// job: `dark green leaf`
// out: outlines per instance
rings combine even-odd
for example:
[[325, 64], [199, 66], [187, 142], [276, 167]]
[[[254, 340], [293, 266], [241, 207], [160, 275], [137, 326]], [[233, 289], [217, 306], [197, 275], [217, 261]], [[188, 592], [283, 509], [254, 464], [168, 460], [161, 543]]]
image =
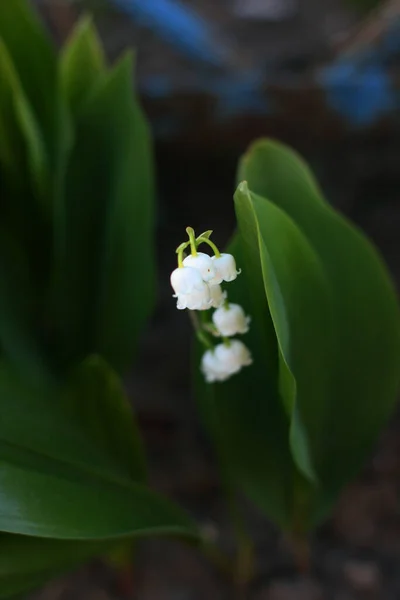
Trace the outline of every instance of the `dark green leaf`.
[[112, 542], [83, 542], [54, 540], [7, 534], [0, 534], [0, 598], [11, 598], [40, 586], [61, 573], [76, 566], [94, 556], [105, 554], [116, 543]]
[[55, 120], [56, 68], [56, 55], [52, 45], [30, 3], [25, 0], [0, 0], [0, 36], [8, 50], [14, 64], [26, 96], [29, 100], [44, 136], [50, 160], [55, 146], [54, 130]]
[[28, 162], [33, 190], [35, 191], [42, 208], [46, 212], [48, 211], [47, 207], [49, 203], [48, 194], [49, 176], [48, 165], [45, 146], [43, 137], [30, 106], [23, 93], [18, 93], [14, 99], [15, 110], [19, 125], [26, 145]]
[[[252, 326], [242, 341], [252, 350], [253, 364], [224, 383], [206, 384], [199, 370], [201, 351], [198, 345], [195, 360], [197, 394], [204, 420], [215, 442], [222, 468], [227, 470], [233, 481], [279, 525], [286, 528], [289, 522], [294, 481], [294, 468], [288, 445], [289, 423], [275, 386], [275, 376], [278, 360], [275, 338], [272, 331], [272, 345], [265, 346], [265, 339], [271, 337], [269, 312], [263, 288], [261, 265], [259, 256], [248, 262], [246, 257], [252, 256], [252, 248], [247, 245], [244, 237], [236, 236], [228, 249], [235, 257], [243, 272], [235, 281], [226, 285], [230, 301], [240, 303], [247, 313], [252, 315]], [[267, 361], [263, 352], [266, 347], [270, 353]]]
[[48, 165], [44, 141], [38, 123], [26, 96], [8, 50], [0, 38], [0, 78], [2, 83], [0, 90], [0, 167], [4, 180], [2, 182], [2, 222], [19, 237], [21, 243], [29, 245], [30, 240], [35, 239], [33, 246], [37, 252], [37, 237], [42, 238], [43, 207], [47, 211], [45, 200], [48, 192], [47, 187], [49, 179]]
[[86, 17], [81, 20], [74, 30], [71, 37], [63, 50], [60, 60], [61, 89], [64, 96], [73, 113], [76, 113], [101, 78], [105, 76], [105, 64], [103, 52], [99, 39], [90, 19]]
[[[294, 458], [304, 474], [314, 481], [315, 475], [309, 448], [310, 443], [314, 456], [318, 456], [323, 442], [321, 425], [326, 415], [327, 406], [321, 400], [329, 393], [330, 381], [330, 366], [332, 362], [332, 313], [328, 283], [321, 263], [305, 237], [290, 217], [277, 206], [249, 192], [247, 183], [239, 184], [235, 197], [241, 237], [256, 246], [260, 255], [265, 292], [272, 318], [279, 348], [279, 390], [292, 424], [290, 433]], [[246, 226], [251, 218], [257, 223], [257, 238]]]
[[[308, 169], [295, 154], [279, 144], [265, 140], [254, 144], [241, 162], [239, 177], [247, 180], [263, 244], [264, 264], [263, 277], [271, 307], [271, 298], [286, 314], [290, 308], [295, 316], [296, 306], [306, 324], [288, 322], [287, 334], [290, 352], [296, 353], [301, 344], [309, 362], [308, 373], [319, 390], [317, 396], [302, 395], [307, 386], [305, 365], [301, 365], [296, 373], [296, 401], [301, 418], [301, 428], [292, 421], [292, 432], [297, 429], [296, 436], [306, 434], [313, 453], [312, 459], [320, 484], [317, 495], [314, 517], [324, 515], [335, 500], [341, 488], [358, 470], [370, 451], [395, 402], [399, 382], [400, 328], [399, 312], [393, 288], [386, 270], [377, 253], [361, 233], [351, 226], [324, 201]], [[307, 240], [308, 250], [298, 247], [298, 255], [286, 254], [287, 239], [282, 222], [295, 224], [297, 239]], [[317, 257], [328, 286], [328, 298], [324, 292], [322, 279], [315, 281], [306, 274], [311, 256]], [[268, 275], [279, 269], [280, 281], [286, 275], [288, 287], [290, 271], [295, 287], [284, 290], [275, 286]], [[270, 220], [272, 212], [282, 220], [277, 231], [271, 231]], [[275, 330], [281, 347], [284, 334], [274, 320]], [[330, 378], [321, 386], [321, 369], [328, 369], [322, 376]], [[267, 274], [267, 254], [274, 257]], [[298, 283], [300, 277], [308, 290], [304, 291]], [[319, 420], [320, 439], [315, 443]], [[310, 333], [308, 344], [306, 339], [307, 327]], [[314, 377], [311, 371], [313, 363], [315, 367]]]
[[46, 380], [48, 376], [44, 357], [39, 344], [37, 328], [38, 322], [38, 302], [37, 291], [30, 272], [28, 260], [23, 250], [13, 236], [5, 228], [0, 228], [0, 346], [3, 357], [12, 362], [18, 371], [34, 380]]
[[91, 438], [98, 448], [102, 448], [120, 467], [124, 467], [128, 476], [137, 481], [142, 481], [146, 479], [145, 459], [139, 432], [133, 414], [132, 409], [122, 388], [120, 380], [105, 362], [100, 357], [90, 357], [73, 375], [66, 396], [67, 404], [78, 422], [83, 426], [86, 436]]
[[133, 482], [126, 472], [126, 466], [117, 464], [114, 456], [109, 456], [103, 443], [96, 445], [91, 430], [86, 431], [85, 424], [71, 419], [65, 409], [64, 394], [53, 389], [36, 388], [22, 381], [4, 366], [0, 373], [0, 468], [1, 493], [0, 502], [0, 531], [55, 539], [88, 540], [114, 539], [140, 535], [166, 534], [196, 537], [196, 530], [190, 519], [179, 509], [140, 483]]
[[12, 175], [16, 177], [23, 162], [23, 143], [21, 133], [17, 124], [14, 106], [14, 99], [20, 84], [9, 54], [0, 37], [0, 75], [1, 79], [0, 94], [0, 160], [7, 171], [11, 171]]
[[153, 177], [148, 132], [140, 110], [132, 97], [131, 84], [132, 71], [130, 58], [122, 61], [84, 105], [79, 115], [75, 142], [66, 174], [64, 209], [57, 212], [55, 223], [56, 257], [54, 272], [56, 277], [54, 295], [55, 321], [63, 327], [60, 333], [67, 364], [91, 353], [101, 354], [118, 372], [124, 371], [130, 363], [145, 321], [152, 309], [154, 280], [153, 234]]

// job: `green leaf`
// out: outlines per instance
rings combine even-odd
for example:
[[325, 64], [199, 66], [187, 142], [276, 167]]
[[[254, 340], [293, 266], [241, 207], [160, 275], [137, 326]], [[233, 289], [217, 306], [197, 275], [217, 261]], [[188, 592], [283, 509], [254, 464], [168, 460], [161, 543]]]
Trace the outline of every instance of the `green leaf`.
[[18, 78], [13, 64], [6, 47], [0, 37], [0, 75], [2, 83], [0, 87], [0, 159], [2, 163], [15, 177], [18, 173], [19, 168], [23, 163], [23, 143], [21, 133], [17, 125], [14, 104], [14, 98], [19, 86]]
[[3, 582], [7, 579], [22, 577], [38, 576], [42, 573], [71, 567], [92, 556], [99, 555], [112, 545], [113, 543], [70, 541], [46, 539], [1, 533], [0, 538], [0, 591], [3, 591]]
[[48, 377], [45, 359], [39, 343], [38, 328], [40, 321], [38, 313], [38, 296], [36, 287], [31, 275], [28, 260], [23, 250], [14, 237], [4, 228], [0, 226], [0, 345], [3, 358], [11, 361], [18, 372], [37, 381], [45, 381]]
[[18, 191], [23, 198], [23, 203], [16, 202], [16, 198], [7, 198], [7, 191], [5, 195], [9, 205], [15, 203], [10, 210], [22, 220], [26, 219], [25, 213], [31, 214], [36, 208], [33, 201], [33, 206], [27, 206], [28, 202], [32, 202], [32, 191], [44, 208], [49, 178], [48, 163], [42, 133], [22, 86], [8, 50], [0, 37], [0, 74], [2, 82], [0, 93], [0, 132], [1, 136], [0, 149], [0, 160], [5, 171], [8, 175], [8, 182], [11, 186], [11, 191]]
[[[256, 254], [255, 260], [247, 261], [253, 254], [244, 237], [236, 235], [227, 250], [235, 256], [237, 264], [244, 271], [235, 281], [226, 285], [230, 301], [241, 304], [246, 312], [252, 315], [252, 327], [242, 340], [251, 349], [254, 363], [224, 383], [206, 384], [199, 368], [201, 354], [204, 350], [197, 344], [194, 367], [197, 396], [204, 421], [215, 443], [221, 466], [236, 485], [246, 493], [276, 523], [286, 529], [289, 525], [294, 477], [294, 467], [288, 444], [289, 424], [275, 385], [275, 377], [278, 360], [276, 341], [270, 322], [268, 307], [264, 292], [260, 259]], [[270, 338], [271, 330], [273, 344], [265, 344], [265, 340]], [[269, 350], [269, 357], [266, 361], [264, 350]], [[253, 230], [250, 222], [249, 231]]]
[[[317, 474], [319, 485], [309, 501], [314, 503], [313, 519], [324, 516], [335, 500], [342, 487], [360, 468], [394, 406], [399, 383], [400, 321], [396, 297], [388, 274], [376, 251], [360, 232], [334, 211], [324, 200], [308, 169], [296, 154], [279, 144], [263, 139], [252, 146], [240, 163], [239, 178], [247, 180], [250, 193], [244, 198], [245, 185], [239, 188], [238, 204], [251, 203], [258, 227], [264, 284], [281, 352], [286, 345], [295, 382], [295, 399], [301, 419], [297, 424], [292, 417], [291, 430], [292, 451], [294, 439], [307, 440], [312, 453], [311, 460]], [[293, 393], [293, 387], [286, 391], [281, 367], [279, 384], [288, 408], [288, 392]], [[246, 227], [246, 223], [238, 211], [239, 227]], [[314, 394], [306, 377], [310, 377], [318, 392]], [[282, 326], [286, 318], [286, 331]]]
[[[196, 537], [196, 530], [190, 519], [179, 509], [142, 484], [136, 482], [128, 475], [126, 466], [117, 462], [116, 453], [107, 451], [105, 444], [92, 434], [93, 430], [85, 422], [71, 416], [65, 408], [65, 392], [56, 388], [50, 389], [29, 385], [10, 370], [7, 366], [3, 366], [0, 372], [0, 473], [1, 488], [0, 509], [0, 531], [48, 538], [78, 540], [109, 540], [133, 536], [163, 534]], [[78, 389], [73, 392], [82, 398], [82, 391]], [[110, 401], [118, 401], [114, 394]], [[111, 419], [108, 413], [103, 417]]]
[[55, 146], [54, 130], [55, 120], [56, 68], [56, 55], [53, 47], [42, 25], [33, 10], [30, 3], [25, 0], [0, 0], [0, 37], [6, 46], [14, 64], [26, 96], [29, 100], [44, 136], [50, 160]]
[[73, 113], [76, 113], [93, 89], [105, 75], [105, 62], [103, 52], [100, 41], [90, 18], [86, 17], [80, 20], [63, 50], [60, 59], [60, 69], [61, 89], [64, 96]]
[[[329, 393], [333, 334], [330, 292], [322, 264], [305, 237], [290, 217], [277, 206], [249, 192], [247, 183], [239, 184], [235, 195], [240, 235], [250, 243], [257, 244], [260, 257], [265, 291], [279, 347], [279, 390], [292, 425], [290, 435], [294, 458], [300, 470], [312, 481], [316, 479], [309, 444], [314, 456], [318, 456], [323, 442], [321, 424], [324, 420], [327, 407], [321, 400]], [[257, 223], [257, 238], [253, 236], [246, 225], [251, 218]]]
[[54, 268], [55, 282], [52, 299], [55, 323], [60, 324], [61, 345], [65, 350], [64, 363], [69, 364], [93, 353], [101, 355], [121, 374], [131, 362], [143, 325], [152, 308], [154, 281], [153, 228], [153, 178], [149, 136], [145, 122], [131, 91], [132, 64], [129, 57], [120, 63], [84, 105], [77, 121], [76, 137], [66, 174], [64, 204], [55, 214], [56, 261]]
[[31, 174], [32, 186], [45, 212], [47, 212], [47, 207], [49, 202], [48, 197], [49, 173], [46, 151], [42, 134], [29, 104], [25, 97], [22, 93], [18, 93], [14, 99], [16, 115], [26, 144], [29, 169]]
[[67, 406], [71, 409], [71, 414], [84, 428], [86, 436], [91, 438], [93, 442], [121, 467], [125, 468], [126, 474], [136, 481], [144, 481], [146, 477], [145, 458], [140, 436], [132, 410], [118, 377], [100, 357], [93, 356], [86, 360], [73, 374], [66, 395]]
[[2, 533], [0, 537], [0, 598], [9, 598], [29, 591], [42, 585], [54, 577], [65, 571], [75, 567], [92, 557], [106, 553], [116, 543], [108, 542], [84, 542], [52, 540], [25, 536], [6, 534]]
[[[104, 443], [93, 436], [85, 421], [73, 420], [65, 409], [65, 393], [61, 390], [33, 386], [22, 380], [4, 365], [0, 373], [0, 475], [1, 487], [0, 510], [0, 531], [46, 538], [77, 540], [107, 540], [157, 534], [164, 534], [195, 538], [197, 533], [192, 521], [178, 508], [142, 484], [134, 481], [127, 474], [126, 466], [118, 463], [115, 453], [106, 452]], [[80, 398], [83, 391], [76, 390]], [[106, 414], [103, 418], [112, 418]]]

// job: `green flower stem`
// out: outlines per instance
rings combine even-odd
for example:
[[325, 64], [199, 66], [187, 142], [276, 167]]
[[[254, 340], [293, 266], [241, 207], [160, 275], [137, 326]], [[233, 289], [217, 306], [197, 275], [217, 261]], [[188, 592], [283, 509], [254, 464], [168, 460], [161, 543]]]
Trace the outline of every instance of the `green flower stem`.
[[[197, 337], [201, 344], [208, 349], [213, 350], [214, 346], [206, 332], [203, 327], [201, 320], [204, 318], [202, 314], [205, 311], [197, 311], [189, 310], [188, 313]], [[201, 316], [199, 317], [199, 312]]]
[[194, 232], [193, 228], [187, 226], [186, 231], [189, 237], [189, 241], [191, 249], [191, 255], [193, 256], [197, 256], [197, 248], [195, 232]]
[[203, 237], [201, 237], [201, 236], [197, 238], [197, 242], [199, 246], [201, 243], [205, 243], [209, 245], [212, 249], [213, 250], [215, 255], [217, 258], [221, 256], [221, 254], [218, 248], [210, 239]]
[[179, 245], [175, 252], [178, 254], [178, 266], [179, 268], [183, 268], [183, 256], [185, 249], [189, 246], [190, 242], [185, 242]]

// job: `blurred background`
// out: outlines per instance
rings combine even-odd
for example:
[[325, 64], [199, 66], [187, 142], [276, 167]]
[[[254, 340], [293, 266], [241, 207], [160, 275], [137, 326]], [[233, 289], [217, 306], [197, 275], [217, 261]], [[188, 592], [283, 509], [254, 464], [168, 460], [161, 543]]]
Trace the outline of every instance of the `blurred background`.
[[[158, 188], [157, 246], [159, 263], [159, 299], [156, 313], [143, 340], [140, 362], [128, 383], [148, 449], [154, 486], [180, 501], [229, 552], [233, 543], [211, 448], [198, 420], [190, 386], [190, 327], [184, 315], [176, 311], [169, 284], [169, 274], [175, 263], [175, 248], [183, 239], [187, 224], [199, 231], [214, 228], [216, 241], [225, 245], [234, 229], [233, 196], [237, 160], [254, 138], [268, 135], [290, 144], [310, 162], [329, 201], [364, 229], [381, 250], [398, 284], [400, 273], [400, 0], [33, 0], [58, 44], [64, 42], [81, 12], [92, 12], [111, 62], [132, 46], [136, 52], [135, 83], [154, 135]], [[346, 490], [330, 522], [318, 531], [312, 543], [313, 573], [299, 576], [283, 539], [252, 507], [244, 506], [257, 548], [258, 573], [248, 597], [255, 600], [398, 600], [400, 596], [400, 419], [395, 416], [361, 477]], [[174, 542], [154, 541], [139, 544], [133, 584], [137, 600], [173, 600], [232, 599], [229, 588], [196, 553]], [[121, 597], [121, 586], [109, 568], [98, 562], [50, 585], [34, 597], [38, 600], [109, 600]]]

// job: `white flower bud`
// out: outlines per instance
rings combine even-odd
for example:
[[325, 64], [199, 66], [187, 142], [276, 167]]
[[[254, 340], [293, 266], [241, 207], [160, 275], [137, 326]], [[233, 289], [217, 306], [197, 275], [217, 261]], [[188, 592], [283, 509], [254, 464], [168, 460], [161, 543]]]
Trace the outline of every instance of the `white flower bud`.
[[227, 293], [223, 291], [220, 285], [211, 285], [213, 286], [209, 286], [210, 290], [211, 300], [211, 305], [213, 308], [217, 308], [221, 306], [224, 302], [226, 298], [227, 294]]
[[215, 274], [215, 270], [213, 262], [210, 256], [202, 252], [198, 252], [196, 256], [188, 255], [183, 261], [183, 266], [197, 269], [200, 273], [202, 277], [203, 281], [207, 282], [214, 278]]
[[236, 265], [234, 257], [230, 254], [222, 253], [219, 257], [215, 256], [212, 259], [215, 271], [215, 276], [209, 282], [210, 285], [214, 285], [219, 284], [223, 281], [229, 282], [234, 280], [241, 271], [236, 271]]
[[212, 318], [214, 324], [222, 336], [230, 336], [247, 333], [249, 329], [250, 317], [246, 316], [242, 307], [237, 304], [230, 303], [228, 306], [222, 306], [213, 313]]
[[252, 364], [252, 360], [250, 352], [246, 346], [240, 340], [232, 340], [229, 346], [223, 343], [218, 345], [212, 350], [206, 351], [202, 358], [201, 365], [201, 369], [207, 382], [223, 381], [227, 379], [232, 375], [240, 371], [242, 367]]
[[197, 289], [188, 294], [177, 294], [177, 308], [181, 310], [185, 309], [194, 310], [207, 310], [211, 308], [212, 301], [211, 299], [209, 286], [203, 281], [203, 286], [201, 290]]

